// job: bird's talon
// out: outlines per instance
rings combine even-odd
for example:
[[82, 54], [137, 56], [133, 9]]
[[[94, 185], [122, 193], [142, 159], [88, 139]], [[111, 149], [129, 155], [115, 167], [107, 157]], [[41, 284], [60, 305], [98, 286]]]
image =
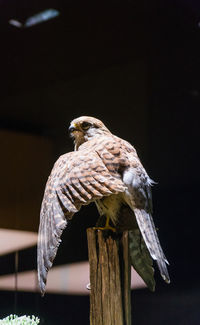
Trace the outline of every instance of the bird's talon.
[[98, 230], [110, 230], [114, 232], [116, 232], [116, 229], [114, 227], [108, 226], [104, 226], [106, 227], [93, 227], [93, 229]]

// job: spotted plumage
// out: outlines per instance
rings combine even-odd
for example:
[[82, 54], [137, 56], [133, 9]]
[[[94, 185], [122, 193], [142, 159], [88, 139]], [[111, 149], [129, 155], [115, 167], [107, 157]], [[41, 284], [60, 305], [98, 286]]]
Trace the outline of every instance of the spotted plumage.
[[70, 132], [74, 140], [75, 151], [62, 155], [55, 164], [47, 182], [41, 209], [38, 243], [38, 273], [41, 292], [44, 294], [48, 269], [51, 267], [61, 240], [61, 235], [69, 219], [84, 205], [88, 205], [91, 201], [96, 203], [100, 216], [109, 217], [118, 231], [129, 230], [129, 236], [131, 260], [134, 267], [147, 284], [150, 289], [154, 290], [155, 284], [153, 274], [152, 259], [156, 260], [162, 276], [166, 282], [170, 281], [166, 265], [167, 261], [161, 248], [152, 217], [152, 211], [151, 188], [152, 182], [141, 163], [133, 146], [126, 141], [112, 134], [100, 120], [90, 117], [84, 116], [72, 121], [70, 127]]

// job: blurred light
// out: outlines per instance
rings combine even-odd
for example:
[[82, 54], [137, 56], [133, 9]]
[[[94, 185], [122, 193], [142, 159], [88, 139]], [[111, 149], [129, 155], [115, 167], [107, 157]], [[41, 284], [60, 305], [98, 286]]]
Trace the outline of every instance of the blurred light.
[[46, 10], [41, 12], [28, 18], [25, 22], [24, 24], [15, 19], [10, 19], [8, 23], [18, 28], [28, 28], [32, 26], [46, 21], [52, 19], [56, 17], [60, 14], [58, 10], [54, 9], [48, 9]]
[[24, 25], [20, 22], [14, 19], [10, 19], [9, 21], [9, 25], [10, 24], [18, 28], [22, 28], [23, 26]]
[[0, 255], [3, 255], [15, 252], [19, 250], [34, 246], [37, 244], [37, 233], [28, 231], [15, 230], [7, 229], [0, 229]]
[[[62, 294], [81, 295], [86, 295], [90, 293], [90, 292], [86, 287], [89, 282], [89, 263], [85, 261], [85, 262], [74, 263], [66, 265], [55, 266], [50, 270], [48, 275], [47, 282], [46, 293]], [[20, 291], [38, 292], [37, 272], [35, 270], [18, 273], [17, 284], [17, 289]], [[0, 290], [15, 290], [15, 274], [0, 276]], [[143, 281], [132, 267], [131, 276], [131, 288], [134, 289], [145, 288], [146, 286]]]
[[46, 21], [54, 18], [58, 16], [60, 12], [54, 9], [49, 9], [32, 16], [25, 21], [24, 27], [29, 27]]

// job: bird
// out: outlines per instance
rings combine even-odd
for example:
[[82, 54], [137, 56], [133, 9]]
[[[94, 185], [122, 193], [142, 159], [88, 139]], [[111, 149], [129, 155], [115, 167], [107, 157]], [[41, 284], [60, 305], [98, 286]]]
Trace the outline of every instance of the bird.
[[103, 228], [113, 231], [121, 231], [128, 230], [129, 237], [130, 259], [132, 265], [151, 291], [155, 291], [155, 285], [153, 261], [157, 263], [161, 276], [166, 283], [171, 283], [167, 267], [168, 262], [161, 247], [152, 216], [152, 199], [151, 188], [154, 183], [147, 173], [141, 162], [133, 145], [110, 132], [101, 120], [90, 116], [82, 116], [72, 120], [69, 127], [69, 133], [74, 142], [74, 151], [61, 155], [55, 163], [46, 184], [40, 212], [40, 221], [38, 235], [37, 255], [39, 288], [43, 296], [45, 292], [48, 271], [52, 265], [61, 241], [61, 236], [69, 221], [83, 206], [95, 202], [99, 215], [99, 223], [102, 227], [102, 220], [106, 220]]

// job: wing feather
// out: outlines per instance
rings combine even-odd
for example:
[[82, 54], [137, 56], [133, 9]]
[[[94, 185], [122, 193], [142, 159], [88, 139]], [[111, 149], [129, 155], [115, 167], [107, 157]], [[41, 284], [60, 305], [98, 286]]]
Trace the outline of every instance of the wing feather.
[[160, 244], [156, 230], [152, 219], [148, 213], [145, 210], [141, 209], [136, 209], [135, 207], [134, 211], [138, 225], [142, 234], [143, 238], [152, 258], [157, 262], [161, 275], [166, 282], [169, 284], [170, 280], [166, 264], [168, 264], [168, 261], [167, 261]]
[[71, 152], [60, 157], [55, 164], [46, 185], [44, 196], [41, 208], [39, 232], [38, 237], [38, 274], [40, 290], [43, 295], [45, 291], [46, 281], [48, 271], [51, 267], [61, 241], [60, 237], [67, 224], [67, 220], [71, 218], [82, 206], [105, 196], [125, 191], [125, 187], [123, 183], [119, 178], [111, 175], [100, 157], [95, 151], [88, 154], [88, 150], [80, 150], [82, 151]]
[[126, 192], [125, 198], [127, 202], [130, 207], [134, 212], [138, 225], [147, 248], [152, 258], [157, 262], [161, 275], [168, 284], [170, 280], [166, 264], [169, 264], [162, 250], [152, 216], [152, 205], [151, 192], [150, 185], [152, 184], [152, 180], [148, 177], [138, 158], [138, 163], [137, 168], [131, 168], [127, 170], [124, 176], [124, 180], [127, 185], [128, 189]]

